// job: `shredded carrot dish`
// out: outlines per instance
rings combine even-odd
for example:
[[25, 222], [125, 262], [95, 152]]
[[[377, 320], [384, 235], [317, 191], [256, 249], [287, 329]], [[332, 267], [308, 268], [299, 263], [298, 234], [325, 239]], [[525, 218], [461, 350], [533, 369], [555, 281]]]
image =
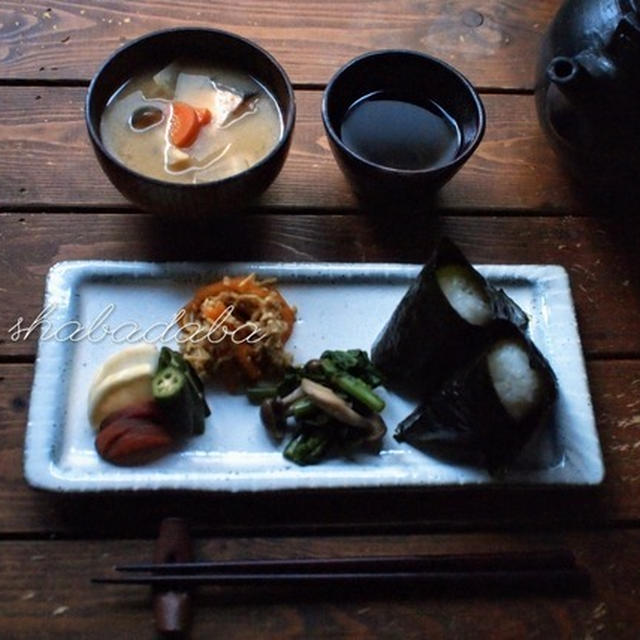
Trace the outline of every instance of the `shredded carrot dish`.
[[280, 373], [292, 358], [284, 352], [284, 345], [292, 333], [296, 313], [294, 308], [290, 307], [275, 286], [275, 280], [258, 281], [253, 273], [247, 276], [227, 277], [199, 289], [192, 300], [183, 308], [184, 314], [179, 321], [181, 329], [180, 344], [182, 353], [199, 374], [221, 381], [227, 388], [234, 389]]

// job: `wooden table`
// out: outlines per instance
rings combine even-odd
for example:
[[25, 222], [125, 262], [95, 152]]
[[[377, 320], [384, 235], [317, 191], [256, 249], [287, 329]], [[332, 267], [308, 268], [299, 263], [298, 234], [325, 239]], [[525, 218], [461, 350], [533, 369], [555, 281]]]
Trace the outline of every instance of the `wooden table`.
[[[152, 638], [153, 628], [147, 591], [90, 586], [89, 577], [117, 562], [151, 557], [158, 522], [166, 515], [182, 515], [190, 519], [200, 557], [236, 558], [475, 551], [569, 547], [593, 577], [590, 597], [437, 598], [421, 596], [331, 598], [331, 593], [311, 598], [202, 592], [192, 633], [193, 638], [637, 638], [640, 631], [640, 366], [638, 225], [633, 218], [592, 212], [560, 167], [540, 131], [533, 105], [533, 69], [541, 35], [560, 4], [559, 0], [350, 1], [127, 2], [94, 3], [77, 1], [38, 3], [28, 0], [0, 5], [0, 296], [0, 638]], [[11, 342], [7, 331], [19, 316], [33, 319], [41, 308], [45, 274], [56, 261], [73, 259], [355, 261], [423, 262], [440, 232], [451, 236], [475, 263], [545, 263], [565, 265], [570, 275], [607, 474], [603, 485], [591, 490], [500, 490], [319, 492], [281, 495], [214, 495], [194, 494], [65, 496], [33, 491], [23, 479], [22, 452], [37, 341]], [[197, 239], [175, 232], [168, 243], [165, 226], [128, 204], [103, 176], [89, 146], [83, 119], [83, 100], [90, 77], [110, 52], [137, 35], [159, 28], [187, 25], [219, 26], [254, 40], [278, 57], [296, 86], [298, 116], [292, 149], [282, 174], [249, 213], [218, 220], [212, 233]], [[337, 67], [366, 50], [396, 47], [424, 50], [455, 65], [479, 88], [489, 116], [485, 138], [472, 159], [441, 193], [436, 216], [381, 220], [359, 210], [329, 151], [318, 114], [323, 86]]]

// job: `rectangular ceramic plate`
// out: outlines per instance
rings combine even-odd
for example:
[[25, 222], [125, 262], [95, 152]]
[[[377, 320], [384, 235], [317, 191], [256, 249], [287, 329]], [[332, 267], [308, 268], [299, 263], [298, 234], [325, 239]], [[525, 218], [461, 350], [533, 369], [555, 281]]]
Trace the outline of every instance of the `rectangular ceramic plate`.
[[[499, 481], [478, 468], [447, 464], [393, 439], [394, 427], [413, 409], [411, 404], [383, 390], [387, 406], [383, 414], [389, 429], [379, 456], [360, 454], [351, 459], [334, 459], [303, 468], [287, 461], [265, 433], [256, 408], [243, 397], [209, 389], [208, 400], [213, 410], [204, 435], [189, 439], [180, 450], [146, 466], [126, 468], [114, 466], [100, 459], [94, 448], [94, 434], [87, 420], [87, 393], [95, 370], [109, 355], [124, 347], [126, 335], [136, 326], [154, 342], [199, 285], [227, 275], [254, 273], [260, 278], [276, 277], [284, 297], [298, 308], [298, 320], [288, 348], [297, 364], [317, 356], [325, 349], [368, 349], [421, 267], [414, 265], [386, 264], [294, 263], [223, 264], [104, 262], [61, 262], [51, 269], [47, 281], [43, 321], [28, 421], [25, 451], [25, 474], [30, 485], [55, 491], [191, 489], [210, 491], [257, 491], [367, 487], [423, 487], [501, 483], [581, 485], [598, 484], [603, 478], [603, 466], [567, 274], [563, 267], [527, 265], [483, 266], [478, 269], [494, 284], [505, 289], [530, 316], [530, 335], [558, 374], [560, 395], [552, 426], [530, 442], [512, 471]], [[168, 330], [165, 344], [175, 346]], [[104, 337], [105, 325], [115, 334]]]

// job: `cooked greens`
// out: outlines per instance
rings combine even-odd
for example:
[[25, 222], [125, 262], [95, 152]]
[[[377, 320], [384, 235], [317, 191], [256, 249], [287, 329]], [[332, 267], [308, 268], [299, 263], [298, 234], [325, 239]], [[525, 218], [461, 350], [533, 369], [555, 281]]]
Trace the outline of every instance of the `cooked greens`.
[[284, 449], [284, 456], [295, 463], [303, 465], [317, 463], [334, 451], [346, 453], [360, 447], [376, 452], [387, 429], [379, 413], [385, 406], [384, 400], [372, 390], [381, 384], [382, 378], [363, 350], [353, 349], [344, 351], [324, 351], [319, 358], [310, 360], [302, 366], [289, 368], [278, 385], [262, 385], [248, 390], [247, 395], [252, 402], [261, 404], [260, 414], [264, 425], [275, 440], [282, 441], [291, 429], [294, 435]]

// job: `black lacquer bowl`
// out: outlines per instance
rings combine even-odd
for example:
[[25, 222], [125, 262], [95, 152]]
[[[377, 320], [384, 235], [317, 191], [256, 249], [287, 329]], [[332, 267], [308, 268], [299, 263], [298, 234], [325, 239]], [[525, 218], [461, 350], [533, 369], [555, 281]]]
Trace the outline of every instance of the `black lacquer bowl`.
[[[322, 105], [322, 119], [333, 155], [357, 196], [366, 205], [387, 205], [397, 203], [419, 204], [432, 198], [435, 192], [454, 176], [476, 149], [484, 133], [485, 113], [481, 100], [470, 82], [451, 66], [424, 53], [406, 50], [384, 50], [367, 53], [349, 62], [334, 75], [325, 89]], [[345, 144], [340, 136], [341, 124], [349, 108], [361, 98], [379, 92], [402, 96], [406, 101], [418, 104], [433, 101], [456, 121], [460, 134], [459, 150], [454, 158], [435, 166], [422, 169], [398, 169], [369, 161]]]
[[[85, 117], [89, 135], [97, 157], [106, 175], [118, 190], [133, 203], [149, 212], [181, 217], [205, 217], [241, 210], [266, 190], [280, 172], [289, 150], [295, 117], [295, 103], [293, 89], [285, 71], [270, 54], [248, 40], [228, 32], [205, 28], [180, 28], [150, 33], [128, 44], [116, 52], [104, 63], [91, 82], [86, 99]], [[152, 178], [133, 171], [107, 151], [100, 137], [100, 119], [107, 103], [116, 90], [132, 77], [132, 69], [139, 73], [149, 69], [157, 70], [179, 58], [188, 59], [230, 68], [247, 73], [263, 85], [274, 97], [283, 116], [283, 136], [267, 156], [241, 173], [220, 180], [195, 184], [178, 184]]]

